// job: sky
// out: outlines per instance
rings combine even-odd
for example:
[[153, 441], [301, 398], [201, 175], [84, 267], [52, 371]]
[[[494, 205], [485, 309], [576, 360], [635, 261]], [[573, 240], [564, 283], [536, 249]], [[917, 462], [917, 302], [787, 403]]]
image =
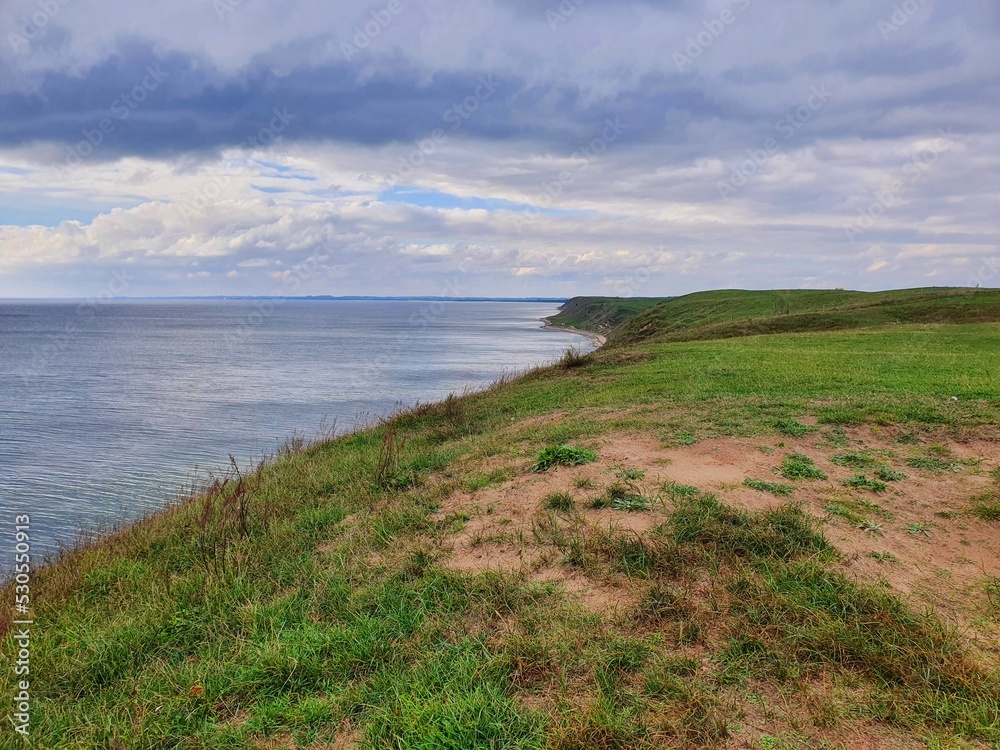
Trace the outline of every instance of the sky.
[[0, 4], [0, 297], [359, 294], [468, 296], [670, 295], [715, 288], [894, 288], [920, 286], [1000, 286], [1000, 4], [993, 0], [482, 0], [378, 0], [372, 3], [327, 0], [4, 0]]

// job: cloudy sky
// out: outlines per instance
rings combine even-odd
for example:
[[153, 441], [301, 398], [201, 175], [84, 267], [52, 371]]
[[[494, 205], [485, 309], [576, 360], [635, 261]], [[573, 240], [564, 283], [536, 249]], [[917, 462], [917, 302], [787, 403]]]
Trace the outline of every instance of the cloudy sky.
[[479, 0], [470, 4], [439, 0], [171, 0], [2, 0], [0, 15], [0, 297], [235, 294], [662, 295], [708, 288], [839, 287], [866, 289], [931, 285], [1000, 285], [1000, 5], [994, 0]]

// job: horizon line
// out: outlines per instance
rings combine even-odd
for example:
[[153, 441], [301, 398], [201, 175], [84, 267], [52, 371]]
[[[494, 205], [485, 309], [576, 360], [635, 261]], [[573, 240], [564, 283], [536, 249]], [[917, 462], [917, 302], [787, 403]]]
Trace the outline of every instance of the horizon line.
[[[518, 297], [464, 296], [453, 297], [429, 295], [160, 295], [156, 296], [121, 296], [102, 298], [101, 302], [193, 300], [234, 301], [273, 300], [332, 301], [479, 301], [502, 302], [567, 302], [574, 297], [542, 297], [538, 296]], [[0, 302], [22, 302], [39, 301], [68, 302], [94, 299], [86, 297], [0, 297]]]

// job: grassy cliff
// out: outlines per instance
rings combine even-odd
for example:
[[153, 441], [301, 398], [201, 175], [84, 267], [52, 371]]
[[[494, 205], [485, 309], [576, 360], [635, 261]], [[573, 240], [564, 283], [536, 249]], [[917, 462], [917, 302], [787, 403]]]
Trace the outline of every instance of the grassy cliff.
[[861, 292], [838, 290], [719, 291], [698, 293], [665, 300], [630, 317], [616, 334], [617, 341], [624, 345], [646, 340], [675, 341], [713, 339], [775, 333], [839, 330], [900, 323], [951, 323], [990, 322], [1000, 320], [1000, 299], [995, 290], [940, 288], [926, 288], [876, 292]]
[[[202, 495], [68, 556], [38, 573], [31, 588], [36, 628], [32, 645], [33, 746], [48, 748], [364, 748], [923, 747], [1000, 747], [1000, 558], [992, 541], [1000, 531], [1000, 325], [1000, 291], [914, 290], [873, 295], [845, 292], [714, 292], [651, 303], [587, 302], [584, 318], [599, 321], [607, 304], [620, 322], [607, 347], [586, 358], [498, 382], [486, 392], [414, 409], [368, 430], [281, 455], [255, 473], [232, 477]], [[16, 650], [8, 620], [1, 649], [10, 658]], [[3, 670], [2, 691], [14, 695], [13, 674]], [[0, 742], [23, 747], [6, 731]]]
[[561, 306], [558, 314], [549, 319], [552, 325], [605, 334], [620, 326], [643, 311], [662, 302], [663, 298], [625, 298], [575, 297]]

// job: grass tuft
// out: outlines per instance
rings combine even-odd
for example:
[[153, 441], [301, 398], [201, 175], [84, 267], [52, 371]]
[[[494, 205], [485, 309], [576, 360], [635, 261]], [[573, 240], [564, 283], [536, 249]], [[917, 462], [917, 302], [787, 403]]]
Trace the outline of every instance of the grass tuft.
[[567, 466], [576, 466], [592, 462], [597, 459], [597, 455], [593, 452], [565, 445], [549, 446], [542, 451], [532, 469], [535, 472], [543, 472], [554, 466], [560, 465]]
[[584, 366], [592, 361], [592, 355], [584, 352], [580, 349], [576, 347], [568, 347], [565, 351], [559, 363], [563, 369], [574, 369]]
[[790, 453], [785, 456], [780, 467], [775, 472], [788, 479], [795, 480], [823, 480], [827, 479], [827, 475], [823, 471], [816, 467], [812, 459], [802, 454], [796, 453]]
[[774, 422], [774, 426], [780, 433], [794, 437], [799, 437], [816, 432], [818, 428], [814, 426], [803, 424], [793, 419], [779, 419]]
[[867, 556], [880, 562], [894, 563], [898, 562], [898, 558], [890, 552], [883, 552], [871, 551]]
[[994, 490], [974, 498], [971, 508], [971, 513], [978, 518], [985, 521], [994, 522], [1000, 521], [1000, 491]]
[[868, 451], [849, 451], [836, 454], [831, 457], [830, 461], [837, 465], [851, 468], [862, 469], [874, 467], [876, 462], [873, 456]]
[[869, 479], [863, 475], [857, 475], [841, 481], [842, 485], [857, 489], [869, 491], [876, 493], [884, 492], [888, 489], [888, 485], [881, 481], [874, 479]]
[[641, 495], [629, 494], [622, 497], [616, 498], [612, 501], [611, 505], [612, 509], [621, 511], [632, 512], [648, 511], [650, 508], [650, 501]]
[[814, 530], [814, 522], [804, 513], [799, 505], [790, 504], [774, 510], [753, 513], [725, 505], [712, 495], [700, 495], [680, 501], [670, 517], [669, 524], [673, 532], [673, 539], [679, 543], [696, 543], [710, 548], [720, 555], [751, 558], [791, 559], [801, 554], [814, 554], [829, 549], [829, 545], [823, 536]]
[[755, 490], [772, 494], [776, 496], [790, 496], [794, 491], [794, 486], [786, 484], [776, 483], [750, 478], [746, 478], [743, 482], [744, 486]]
[[574, 499], [570, 494], [563, 492], [554, 492], [547, 495], [543, 501], [543, 507], [552, 510], [563, 512], [569, 512], [574, 510], [575, 506]]
[[609, 507], [616, 510], [632, 512], [650, 510], [650, 501], [640, 493], [635, 485], [629, 482], [618, 482], [608, 487], [599, 506], [595, 502], [595, 507]]
[[936, 472], [958, 472], [962, 471], [962, 467], [959, 463], [941, 458], [940, 457], [911, 457], [907, 459], [907, 465], [913, 468]]
[[883, 466], [875, 471], [875, 477], [884, 482], [892, 482], [904, 480], [908, 478], [906, 474], [887, 466]]

